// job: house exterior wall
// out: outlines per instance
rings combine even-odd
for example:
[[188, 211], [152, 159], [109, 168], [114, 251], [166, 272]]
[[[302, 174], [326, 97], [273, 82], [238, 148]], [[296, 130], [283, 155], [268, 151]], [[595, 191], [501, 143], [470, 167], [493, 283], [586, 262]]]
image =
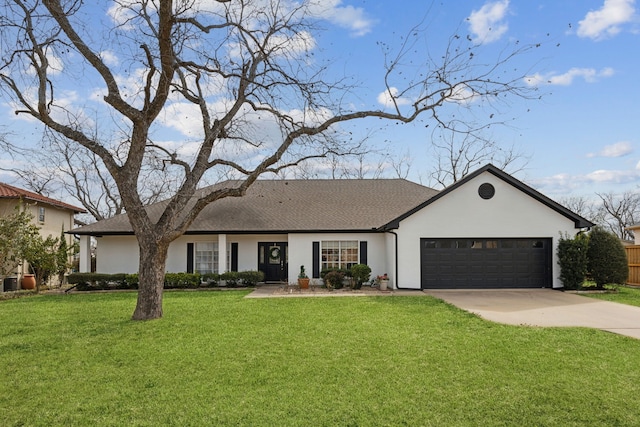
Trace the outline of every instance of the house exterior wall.
[[[559, 238], [566, 233], [573, 236], [577, 233], [574, 222], [491, 174], [486, 172], [471, 180], [402, 221], [396, 232], [398, 236], [398, 266], [399, 276], [396, 284], [401, 288], [420, 289], [421, 285], [420, 276], [420, 238], [508, 238], [512, 237], [551, 238], [553, 243], [552, 254], [552, 279], [553, 287], [561, 287], [556, 251]], [[483, 183], [491, 183], [495, 188], [495, 194], [493, 198], [484, 201], [478, 194], [478, 186]]]
[[[74, 213], [72, 210], [60, 208], [46, 203], [25, 202], [26, 209], [33, 217], [32, 223], [38, 227], [40, 236], [45, 239], [50, 236], [54, 238], [60, 238], [62, 231], [68, 231], [74, 229]], [[15, 212], [15, 208], [23, 203], [17, 199], [2, 199], [0, 202], [0, 216], [6, 216], [11, 215]], [[28, 273], [26, 261], [14, 274], [20, 275]], [[65, 238], [70, 249], [74, 243], [73, 235], [66, 234]], [[40, 207], [44, 207], [44, 222], [39, 219]], [[49, 279], [57, 282], [57, 275]], [[71, 260], [71, 254], [68, 259]]]
[[293, 283], [297, 282], [298, 274], [300, 270], [300, 266], [304, 265], [308, 276], [312, 277], [313, 256], [312, 249], [313, 242], [332, 241], [367, 241], [367, 264], [372, 270], [372, 277], [387, 272], [388, 266], [387, 264], [385, 234], [379, 233], [298, 233], [289, 235], [289, 282]]
[[135, 236], [105, 236], [97, 238], [96, 255], [96, 273], [137, 273], [139, 264], [139, 253], [138, 244]]
[[[303, 233], [305, 234], [224, 235], [226, 243], [238, 243], [238, 271], [257, 270], [258, 266], [258, 242], [288, 242], [288, 282], [296, 283], [300, 267], [303, 264], [308, 274], [311, 278], [313, 262], [312, 244], [316, 241], [345, 240], [367, 241], [367, 263], [372, 269], [372, 277], [386, 273], [392, 274], [393, 266], [389, 262], [387, 243], [395, 241], [383, 233]], [[134, 236], [104, 236], [97, 239], [97, 273], [134, 273], [138, 272], [139, 254], [137, 242]], [[166, 268], [167, 272], [185, 272], [187, 268], [187, 244], [198, 242], [219, 242], [221, 236], [215, 235], [184, 235], [172, 242], [169, 249]]]
[[[33, 224], [40, 228], [40, 235], [44, 238], [51, 236], [55, 238], [59, 238], [63, 229], [68, 231], [74, 228], [74, 212], [70, 210], [60, 208], [43, 203], [26, 203], [27, 209], [33, 217]], [[15, 199], [5, 199], [0, 201], [0, 216], [5, 216], [13, 214], [20, 202]], [[45, 207], [45, 216], [44, 221], [39, 221], [39, 207]], [[67, 237], [69, 245], [73, 243], [73, 236], [69, 235]]]

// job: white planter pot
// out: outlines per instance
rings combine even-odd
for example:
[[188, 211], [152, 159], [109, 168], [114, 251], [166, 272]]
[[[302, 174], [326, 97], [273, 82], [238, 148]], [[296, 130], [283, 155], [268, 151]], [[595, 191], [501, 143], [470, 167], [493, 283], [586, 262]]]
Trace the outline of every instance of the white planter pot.
[[383, 291], [387, 290], [388, 286], [388, 280], [381, 280], [379, 285], [379, 289], [382, 291]]

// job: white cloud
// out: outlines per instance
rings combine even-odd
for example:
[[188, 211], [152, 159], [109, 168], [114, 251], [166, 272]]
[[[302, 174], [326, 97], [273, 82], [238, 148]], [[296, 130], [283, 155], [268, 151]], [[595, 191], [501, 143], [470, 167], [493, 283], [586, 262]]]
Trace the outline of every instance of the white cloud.
[[553, 195], [566, 196], [574, 192], [587, 192], [592, 194], [595, 191], [593, 187], [607, 188], [613, 185], [630, 184], [640, 182], [640, 161], [634, 169], [613, 170], [601, 169], [584, 174], [574, 174], [562, 173], [537, 179], [533, 179], [530, 181], [533, 186], [547, 195]]
[[131, 22], [136, 15], [133, 10], [129, 9], [130, 4], [124, 4], [122, 5], [116, 2], [107, 10], [107, 15], [111, 18], [116, 25], [120, 26], [120, 29], [125, 30], [131, 31], [137, 29]]
[[620, 25], [631, 21], [635, 12], [634, 4], [636, 0], [605, 0], [603, 5], [600, 9], [588, 12], [584, 19], [579, 22], [577, 33], [579, 37], [586, 37], [595, 40], [599, 40], [616, 35], [621, 31]]
[[508, 10], [509, 4], [509, 0], [499, 0], [497, 1], [485, 3], [479, 10], [474, 10], [467, 19], [474, 42], [478, 44], [489, 43], [496, 41], [508, 30], [508, 24], [503, 21]]
[[389, 89], [382, 92], [377, 96], [377, 101], [381, 104], [386, 108], [395, 108], [395, 106], [409, 105], [412, 101], [406, 98], [398, 97], [398, 89], [395, 87], [390, 87]]
[[600, 152], [596, 153], [591, 153], [587, 154], [587, 157], [604, 157], [613, 158], [622, 157], [632, 153], [633, 152], [633, 148], [631, 143], [627, 141], [622, 141], [617, 143], [605, 146]]
[[453, 87], [453, 91], [451, 96], [446, 101], [462, 104], [470, 104], [478, 98], [478, 94], [477, 94], [468, 86], [464, 84], [458, 84]]
[[115, 53], [113, 51], [109, 50], [105, 50], [105, 51], [100, 52], [100, 56], [103, 62], [108, 66], [115, 66], [119, 65], [119, 59]]
[[363, 8], [359, 8], [351, 6], [342, 6], [342, 0], [320, 0], [310, 2], [310, 9], [313, 14], [343, 28], [350, 29], [352, 36], [362, 36], [370, 32], [374, 24], [373, 20], [368, 18]]
[[636, 170], [596, 170], [586, 175], [586, 180], [591, 183], [598, 184], [598, 183], [613, 184], [619, 184], [628, 183], [636, 181], [640, 178], [640, 171]]
[[614, 70], [611, 68], [605, 68], [599, 71], [592, 68], [572, 68], [564, 74], [553, 74], [555, 73], [542, 74], [538, 73], [525, 77], [526, 84], [530, 86], [553, 85], [557, 85], [566, 86], [571, 85], [576, 78], [582, 78], [588, 83], [594, 83], [598, 81], [602, 78], [610, 77], [614, 75]]
[[[269, 57], [273, 58], [279, 56], [292, 57], [296, 57], [313, 50], [316, 46], [316, 41], [312, 34], [306, 31], [301, 31], [291, 36], [287, 36], [280, 34], [271, 35], [264, 49], [268, 52]], [[229, 45], [230, 55], [235, 58], [240, 58], [246, 48], [243, 44], [233, 43]], [[251, 46], [253, 51], [260, 49], [256, 46]], [[265, 40], [256, 40], [258, 43], [263, 44]]]

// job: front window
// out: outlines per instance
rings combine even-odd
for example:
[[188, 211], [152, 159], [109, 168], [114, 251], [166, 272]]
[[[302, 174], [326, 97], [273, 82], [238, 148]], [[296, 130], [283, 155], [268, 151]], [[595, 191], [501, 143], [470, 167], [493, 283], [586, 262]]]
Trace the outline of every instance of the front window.
[[359, 257], [358, 248], [358, 241], [322, 241], [321, 257], [322, 261], [321, 267], [323, 270], [328, 269], [350, 269], [353, 265], [358, 264]]
[[197, 242], [195, 245], [195, 272], [201, 274], [214, 273], [218, 273], [218, 246], [217, 242]]
[[[214, 273], [219, 273], [219, 257], [218, 242], [195, 242], [195, 261], [194, 272], [201, 274]], [[227, 243], [226, 260], [226, 269], [228, 272], [231, 264], [231, 243]]]
[[45, 208], [43, 207], [39, 207], [39, 212], [38, 219], [40, 223], [44, 223], [45, 221]]

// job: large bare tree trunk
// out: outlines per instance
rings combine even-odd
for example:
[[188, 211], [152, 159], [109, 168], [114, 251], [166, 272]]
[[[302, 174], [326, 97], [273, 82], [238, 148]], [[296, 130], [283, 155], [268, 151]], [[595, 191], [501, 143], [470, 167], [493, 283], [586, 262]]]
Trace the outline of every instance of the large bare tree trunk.
[[132, 317], [133, 320], [148, 320], [161, 318], [163, 314], [162, 303], [165, 269], [169, 243], [155, 243], [151, 237], [142, 235], [138, 237], [140, 250], [139, 281], [139, 289], [136, 307]]

